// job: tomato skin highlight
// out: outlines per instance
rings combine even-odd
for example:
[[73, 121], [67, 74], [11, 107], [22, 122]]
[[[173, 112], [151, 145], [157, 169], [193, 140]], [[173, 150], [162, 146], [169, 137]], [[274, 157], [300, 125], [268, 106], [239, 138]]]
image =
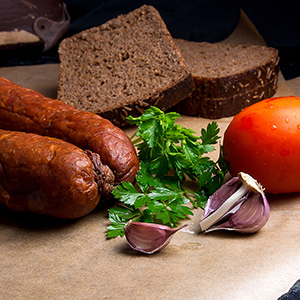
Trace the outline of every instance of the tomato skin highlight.
[[263, 100], [248, 107], [235, 116], [227, 128], [224, 134], [223, 144], [224, 158], [229, 163], [229, 171], [232, 176], [237, 176], [238, 172], [244, 172], [249, 174], [257, 180], [264, 186], [266, 193], [270, 193], [274, 194], [300, 192], [300, 98], [294, 96], [273, 98]]

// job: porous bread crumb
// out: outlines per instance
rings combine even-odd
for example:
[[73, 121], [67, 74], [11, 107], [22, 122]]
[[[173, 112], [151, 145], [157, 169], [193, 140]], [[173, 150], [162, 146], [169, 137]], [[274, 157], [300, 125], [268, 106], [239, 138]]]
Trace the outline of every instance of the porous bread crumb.
[[191, 71], [195, 86], [193, 93], [173, 108], [178, 112], [187, 115], [215, 119], [233, 116], [239, 112], [244, 108], [256, 102], [274, 95], [277, 88], [279, 65], [278, 50], [270, 47], [254, 45], [234, 45], [219, 43], [195, 42], [178, 39], [174, 39], [175, 42], [185, 59], [188, 66]]
[[277, 50], [274, 48], [256, 45], [235, 45], [218, 43], [198, 42], [187, 41], [179, 39], [175, 39], [175, 43], [179, 48], [193, 76], [220, 77], [230, 76], [234, 73], [242, 73], [248, 70], [258, 68], [277, 57]]
[[153, 7], [145, 5], [126, 15], [122, 15], [102, 25], [84, 31], [62, 41], [59, 47], [60, 65], [60, 72], [58, 98], [77, 108], [93, 112], [101, 115], [109, 112], [108, 118], [115, 123], [122, 122], [125, 116], [119, 113], [124, 113], [124, 106], [130, 109], [125, 110], [127, 114], [141, 114], [144, 109], [139, 102], [152, 103], [165, 110], [174, 105], [191, 93], [193, 87], [190, 73], [183, 58], [175, 44], [158, 12]]

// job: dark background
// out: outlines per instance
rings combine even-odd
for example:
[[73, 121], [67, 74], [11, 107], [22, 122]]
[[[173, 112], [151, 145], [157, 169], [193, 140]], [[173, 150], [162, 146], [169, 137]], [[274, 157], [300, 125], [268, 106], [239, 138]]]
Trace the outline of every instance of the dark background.
[[[160, 13], [173, 37], [196, 41], [218, 42], [229, 36], [235, 28], [239, 20], [240, 14], [240, 9], [243, 9], [269, 46], [278, 48], [280, 57], [280, 66], [285, 79], [289, 79], [300, 76], [300, 17], [299, 0], [274, 1], [264, 0], [259, 1], [255, 0], [236, 1], [216, 0], [157, 0], [147, 1], [125, 0], [64, 0], [71, 19], [71, 23], [68, 31], [64, 37], [70, 36], [82, 30], [99, 25], [120, 14], [126, 13], [145, 4], [153, 5]], [[1, 55], [0, 66], [22, 65], [58, 62], [57, 47], [43, 53], [25, 50], [17, 54], [13, 52]]]

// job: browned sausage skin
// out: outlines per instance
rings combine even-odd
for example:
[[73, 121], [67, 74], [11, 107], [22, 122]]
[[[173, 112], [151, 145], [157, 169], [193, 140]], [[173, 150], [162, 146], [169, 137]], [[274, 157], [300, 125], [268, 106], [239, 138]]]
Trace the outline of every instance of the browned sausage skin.
[[88, 149], [100, 155], [101, 161], [111, 169], [115, 176], [115, 184], [125, 181], [133, 182], [139, 167], [139, 162], [134, 148], [130, 140], [123, 130], [115, 126], [109, 121], [95, 114], [78, 110], [71, 106], [61, 101], [48, 98], [37, 92], [20, 86], [4, 78], [0, 77], [0, 128], [8, 130], [14, 130], [35, 133], [42, 135], [59, 138], [69, 142], [83, 149]]
[[[15, 211], [26, 212], [32, 212], [62, 218], [77, 218], [85, 215], [92, 211], [97, 205], [104, 190], [111, 190], [114, 179], [111, 171], [107, 173], [102, 170], [102, 166], [97, 171], [99, 160], [96, 164], [91, 161], [96, 160], [98, 155], [91, 153], [87, 154], [81, 149], [74, 145], [58, 139], [22, 132], [0, 130], [0, 204], [4, 205]], [[100, 178], [95, 175], [98, 171], [102, 174]], [[103, 181], [103, 174], [108, 174]]]

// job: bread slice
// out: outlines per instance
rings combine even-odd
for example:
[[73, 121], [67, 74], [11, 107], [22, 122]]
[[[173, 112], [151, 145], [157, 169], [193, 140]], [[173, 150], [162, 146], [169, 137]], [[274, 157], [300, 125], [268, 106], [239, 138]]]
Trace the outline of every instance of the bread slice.
[[212, 119], [216, 119], [235, 115], [247, 106], [266, 98], [272, 97], [275, 93], [277, 89], [279, 66], [278, 50], [270, 47], [254, 45], [234, 45], [218, 43], [196, 42], [188, 41], [180, 39], [173, 39], [180, 50], [192, 74], [195, 85], [194, 92], [188, 97], [179, 103], [174, 109], [180, 113], [192, 116], [197, 116]]
[[138, 116], [149, 106], [154, 105], [165, 111], [189, 95], [193, 89], [193, 80], [185, 62], [180, 52], [176, 46], [164, 22], [156, 9], [151, 6], [144, 5], [126, 15], [121, 15], [99, 26], [81, 32], [63, 40], [59, 46], [60, 69], [59, 74], [58, 98], [79, 109], [99, 114], [118, 126], [122, 126], [127, 123], [125, 118], [129, 115]]

